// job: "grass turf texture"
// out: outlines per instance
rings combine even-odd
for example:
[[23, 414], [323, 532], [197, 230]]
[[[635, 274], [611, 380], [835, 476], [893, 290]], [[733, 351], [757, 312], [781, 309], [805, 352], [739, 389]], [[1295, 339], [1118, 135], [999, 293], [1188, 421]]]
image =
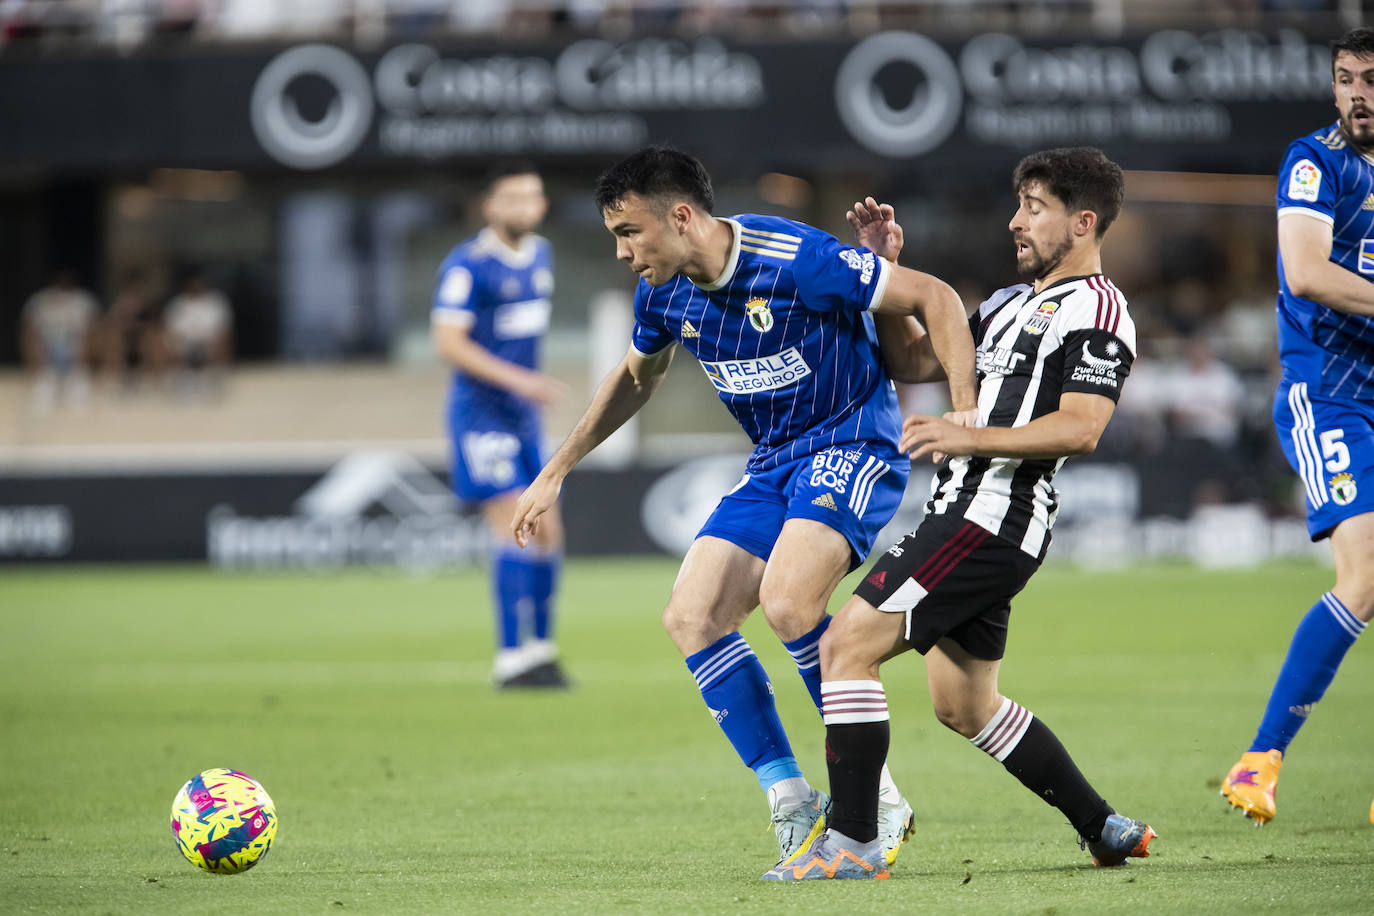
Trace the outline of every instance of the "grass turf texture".
[[[1061, 816], [932, 717], [917, 655], [890, 662], [884, 676], [894, 717], [891, 768], [916, 808], [918, 829], [888, 881], [764, 885], [757, 880], [776, 855], [763, 797], [705, 711], [687, 672], [657, 621], [676, 567], [668, 561], [574, 561], [566, 570], [560, 640], [577, 689], [567, 694], [495, 693], [488, 680], [491, 638], [485, 579], [477, 572], [426, 579], [353, 572], [332, 576], [220, 575], [198, 570], [6, 570], [0, 580], [0, 910], [7, 912], [503, 912], [1008, 912], [1366, 912], [1374, 893], [1374, 829], [1368, 821], [1374, 736], [1374, 654], [1357, 644], [1284, 768], [1276, 822], [1258, 831], [1217, 797], [1218, 780], [1249, 740], [1294, 625], [1333, 575], [1320, 567], [1293, 566], [1236, 574], [1153, 567], [1107, 574], [1047, 568], [1017, 601], [1002, 688], [1049, 722], [1108, 801], [1159, 830], [1151, 858], [1119, 870], [1093, 869]], [[181, 859], [167, 828], [170, 800], [185, 779], [208, 766], [238, 767], [264, 782], [282, 819], [276, 844], [259, 868], [238, 877], [203, 874]], [[825, 785], [821, 726], [786, 656], [756, 614], [744, 631], [771, 672], [798, 756], [813, 782]]]

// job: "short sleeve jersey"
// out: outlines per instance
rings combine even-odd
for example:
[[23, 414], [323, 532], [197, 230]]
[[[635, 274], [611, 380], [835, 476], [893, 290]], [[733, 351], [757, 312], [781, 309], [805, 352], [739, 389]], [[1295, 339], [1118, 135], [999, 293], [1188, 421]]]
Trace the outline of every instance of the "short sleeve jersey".
[[[538, 369], [539, 343], [548, 326], [553, 288], [552, 247], [544, 237], [526, 235], [518, 251], [507, 246], [488, 228], [476, 236], [456, 246], [440, 265], [431, 314], [433, 324], [451, 323], [468, 328], [473, 341], [502, 359], [529, 369]], [[450, 409], [467, 427], [504, 428], [514, 432], [529, 431], [537, 422], [536, 406], [503, 389], [482, 382], [454, 370], [450, 392]]]
[[[1331, 262], [1374, 283], [1374, 158], [1351, 148], [1336, 124], [1296, 140], [1288, 147], [1278, 178], [1276, 199], [1278, 216], [1296, 213], [1328, 223], [1332, 228]], [[1306, 382], [1311, 393], [1367, 401], [1374, 397], [1374, 317], [1341, 313], [1315, 301], [1294, 295], [1287, 284], [1280, 252], [1278, 267], [1280, 290], [1277, 303], [1278, 341], [1284, 377], [1291, 382]]]
[[[1063, 279], [1036, 292], [1024, 283], [995, 292], [970, 319], [977, 355], [979, 425], [994, 427], [1019, 427], [1058, 409], [1063, 393], [1091, 393], [1117, 401], [1135, 358], [1136, 332], [1121, 291], [1102, 274]], [[1024, 552], [1041, 559], [1045, 554], [1060, 501], [1052, 480], [1066, 458], [1015, 459], [960, 456], [947, 461], [936, 474], [927, 512], [960, 516], [1020, 546]]]
[[697, 359], [721, 400], [756, 445], [748, 465], [751, 472], [763, 471], [839, 443], [874, 440], [889, 443], [895, 455], [900, 423], [894, 388], [882, 368], [871, 310], [880, 304], [891, 266], [868, 249], [848, 246], [821, 230], [783, 218], [746, 214], [727, 219], [734, 241], [721, 276], [702, 287], [679, 275], [657, 289], [641, 279], [636, 292], [632, 346], [646, 356], [679, 342]]

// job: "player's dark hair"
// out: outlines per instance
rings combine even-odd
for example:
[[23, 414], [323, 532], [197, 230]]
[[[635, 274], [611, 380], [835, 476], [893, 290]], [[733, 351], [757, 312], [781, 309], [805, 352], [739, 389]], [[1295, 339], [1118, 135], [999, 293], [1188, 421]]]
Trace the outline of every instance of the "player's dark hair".
[[495, 162], [490, 166], [484, 176], [482, 187], [485, 192], [490, 193], [501, 180], [518, 175], [540, 175], [539, 170], [532, 161], [523, 159], [503, 159]]
[[1374, 57], [1374, 28], [1362, 27], [1350, 30], [1340, 38], [1330, 42], [1333, 78], [1336, 60], [1340, 53], [1345, 52], [1361, 57]]
[[1099, 240], [1120, 212], [1124, 199], [1124, 179], [1122, 170], [1099, 149], [1090, 146], [1047, 150], [1029, 154], [1018, 163], [1013, 174], [1013, 189], [1019, 194], [1029, 182], [1039, 181], [1071, 211], [1091, 210], [1098, 216], [1095, 233]]
[[620, 209], [626, 196], [632, 193], [644, 198], [659, 201], [669, 197], [686, 200], [707, 213], [712, 212], [715, 201], [711, 178], [700, 161], [691, 155], [667, 146], [657, 145], [642, 148], [614, 165], [599, 178], [594, 197], [600, 213]]

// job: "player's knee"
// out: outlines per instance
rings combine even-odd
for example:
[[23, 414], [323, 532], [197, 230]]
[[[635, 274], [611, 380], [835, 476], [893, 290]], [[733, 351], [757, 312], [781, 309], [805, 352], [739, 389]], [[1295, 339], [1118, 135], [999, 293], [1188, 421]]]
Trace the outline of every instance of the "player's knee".
[[766, 581], [759, 591], [760, 606], [769, 625], [778, 636], [785, 641], [797, 639], [814, 629], [825, 616], [825, 607], [785, 586], [770, 585]]
[[707, 647], [726, 633], [719, 632], [707, 615], [689, 606], [670, 602], [664, 610], [661, 618], [664, 629], [685, 657]]
[[984, 723], [976, 721], [977, 717], [973, 709], [961, 697], [932, 694], [932, 703], [934, 714], [941, 724], [967, 738], [971, 738], [978, 734]]

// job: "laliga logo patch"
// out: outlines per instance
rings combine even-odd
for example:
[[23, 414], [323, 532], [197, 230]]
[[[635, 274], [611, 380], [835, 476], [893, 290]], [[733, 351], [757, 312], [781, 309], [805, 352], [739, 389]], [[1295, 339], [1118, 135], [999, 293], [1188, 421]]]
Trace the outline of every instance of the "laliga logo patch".
[[755, 330], [761, 333], [765, 333], [773, 327], [774, 321], [769, 308], [767, 299], [761, 298], [752, 298], [745, 304], [750, 323]]
[[1318, 198], [1321, 179], [1321, 172], [1313, 162], [1307, 159], [1303, 159], [1295, 163], [1290, 173], [1290, 180], [1288, 190], [1288, 195], [1291, 199], [1315, 202]]
[[1346, 472], [1334, 476], [1329, 482], [1329, 488], [1332, 494], [1333, 501], [1339, 506], [1348, 506], [1357, 496], [1357, 487], [1352, 474]]

